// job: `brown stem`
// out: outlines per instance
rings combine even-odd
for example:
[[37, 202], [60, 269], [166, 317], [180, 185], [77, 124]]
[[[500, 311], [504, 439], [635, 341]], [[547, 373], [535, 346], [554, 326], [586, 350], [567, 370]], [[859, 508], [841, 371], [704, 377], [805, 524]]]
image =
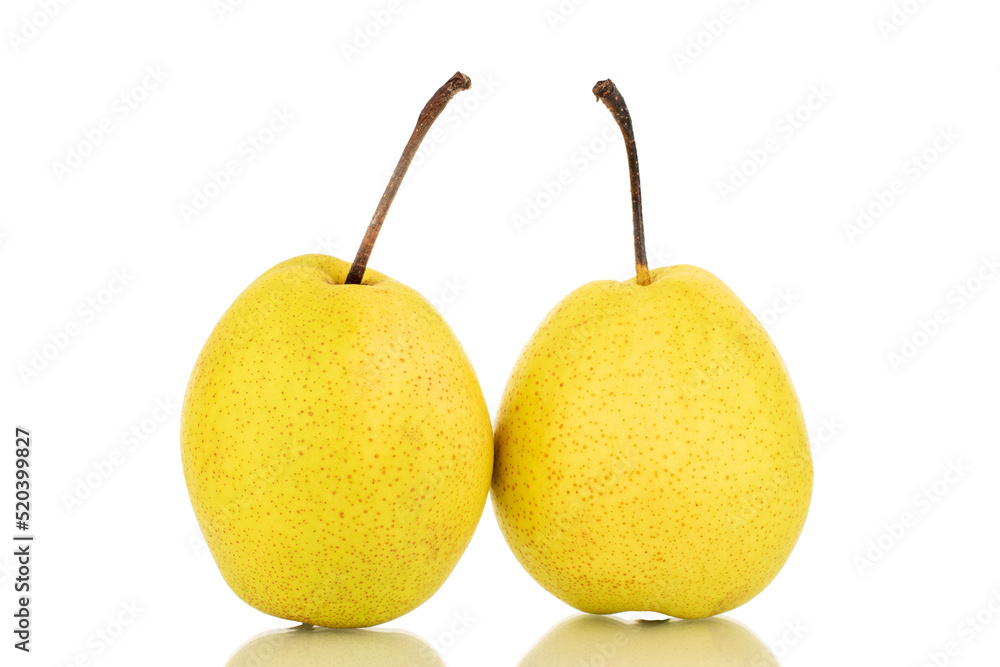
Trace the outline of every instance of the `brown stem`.
[[623, 97], [611, 79], [600, 81], [593, 87], [593, 93], [610, 110], [622, 132], [626, 146], [630, 180], [633, 215], [633, 233], [637, 284], [647, 286], [651, 283], [646, 256], [642, 212], [640, 179], [637, 152], [631, 117]]
[[470, 89], [471, 79], [459, 71], [432, 96], [421, 113], [416, 126], [389, 181], [365, 235], [344, 284], [361, 284], [374, 244], [390, 207], [398, 191], [402, 181], [424, 138], [433, 124], [453, 97], [460, 91]]

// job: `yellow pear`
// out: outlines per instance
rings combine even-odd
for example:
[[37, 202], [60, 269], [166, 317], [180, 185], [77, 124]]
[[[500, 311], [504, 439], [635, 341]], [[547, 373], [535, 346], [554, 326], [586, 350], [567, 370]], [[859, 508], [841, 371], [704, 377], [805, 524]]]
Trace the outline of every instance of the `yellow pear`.
[[331, 629], [300, 626], [294, 628], [267, 632], [252, 638], [231, 657], [225, 667], [415, 667], [445, 667], [437, 653], [420, 638], [404, 632], [348, 629]]
[[568, 619], [556, 626], [537, 644], [521, 662], [519, 667], [573, 667], [601, 665], [643, 667], [780, 667], [777, 659], [755, 634], [740, 624], [726, 618], [676, 621], [646, 621], [624, 622], [614, 618], [582, 615]]
[[492, 466], [492, 432], [486, 405], [473, 369], [452, 331], [430, 303], [412, 289], [366, 267], [372, 245], [401, 180], [423, 136], [452, 96], [470, 85], [469, 78], [457, 73], [427, 104], [353, 264], [323, 255], [306, 255], [278, 264], [254, 281], [232, 304], [210, 335], [193, 370], [183, 404], [181, 432], [183, 466], [193, 508], [209, 548], [226, 582], [241, 599], [267, 614], [314, 625], [354, 628], [380, 624], [410, 611], [431, 596], [449, 575], [469, 542], [486, 503]]
[[591, 282], [569, 295], [548, 314], [523, 350], [510, 376], [496, 420], [493, 504], [500, 528], [519, 562], [543, 587], [570, 605], [587, 612], [652, 611], [683, 618], [704, 618], [741, 606], [766, 587], [785, 563], [802, 529], [810, 501], [813, 476], [809, 445], [801, 409], [784, 363], [762, 325], [732, 291], [706, 270], [682, 265], [648, 271], [644, 251], [637, 155], [627, 108], [611, 80], [600, 82], [593, 91], [614, 114], [625, 136], [631, 175], [637, 274], [633, 280]]

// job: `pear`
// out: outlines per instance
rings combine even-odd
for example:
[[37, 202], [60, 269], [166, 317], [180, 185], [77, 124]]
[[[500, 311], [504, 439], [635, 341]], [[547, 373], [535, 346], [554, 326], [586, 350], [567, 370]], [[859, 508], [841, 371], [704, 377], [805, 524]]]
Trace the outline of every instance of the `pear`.
[[470, 88], [470, 79], [459, 72], [428, 102], [381, 201], [354, 263], [323, 255], [307, 255], [282, 262], [259, 277], [234, 302], [211, 333], [191, 374], [182, 409], [181, 435], [183, 467], [193, 509], [208, 546], [228, 586], [249, 605], [274, 616], [320, 626], [352, 628], [381, 624], [414, 609], [441, 587], [471, 539], [486, 502], [492, 469], [492, 428], [477, 377], [454, 334], [431, 304], [414, 290], [366, 266], [375, 239], [406, 170], [430, 126], [457, 92]]
[[547, 315], [523, 350], [508, 381], [496, 419], [493, 505], [503, 536], [526, 571], [551, 593], [581, 611], [599, 614], [649, 610], [686, 619], [706, 618], [739, 607], [764, 589], [786, 562], [804, 525], [810, 501], [813, 477], [810, 449], [801, 409], [784, 362], [759, 321], [726, 285], [704, 269], [683, 265], [649, 270], [645, 256], [637, 153], [628, 109], [612, 81], [599, 81], [593, 93], [609, 107], [625, 136], [632, 190], [636, 277], [624, 282], [606, 280], [587, 284], [570, 294]]
[[779, 663], [767, 646], [752, 632], [740, 624], [723, 617], [697, 620], [624, 622], [613, 617], [587, 616], [580, 615], [569, 619], [556, 626], [523, 659], [518, 667], [578, 667], [582, 665], [626, 665], [630, 667], [752, 667], [779, 667]]

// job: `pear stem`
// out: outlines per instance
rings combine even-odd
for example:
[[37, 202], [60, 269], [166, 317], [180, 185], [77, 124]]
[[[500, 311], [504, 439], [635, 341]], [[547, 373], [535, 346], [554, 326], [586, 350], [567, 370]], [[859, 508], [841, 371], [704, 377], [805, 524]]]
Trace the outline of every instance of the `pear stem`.
[[610, 79], [597, 82], [593, 89], [594, 95], [609, 109], [622, 132], [625, 142], [629, 169], [633, 218], [633, 234], [637, 285], [648, 286], [651, 282], [646, 255], [642, 211], [640, 178], [637, 151], [631, 117], [623, 97], [615, 85]]
[[360, 246], [344, 284], [361, 284], [373, 247], [389, 209], [399, 189], [405, 175], [429, 129], [441, 114], [451, 99], [459, 92], [471, 88], [471, 78], [457, 71], [429, 100], [420, 114], [417, 124], [406, 146], [388, 183]]

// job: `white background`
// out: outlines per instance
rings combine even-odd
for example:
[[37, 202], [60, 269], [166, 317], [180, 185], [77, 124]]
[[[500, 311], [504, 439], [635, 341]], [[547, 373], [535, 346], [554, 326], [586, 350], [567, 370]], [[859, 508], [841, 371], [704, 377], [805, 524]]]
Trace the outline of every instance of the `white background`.
[[[178, 405], [197, 353], [218, 318], [247, 283], [280, 260], [316, 250], [351, 259], [423, 102], [458, 68], [477, 85], [455, 99], [425, 157], [409, 173], [370, 263], [438, 302], [476, 368], [492, 413], [519, 350], [546, 311], [588, 280], [629, 277], [632, 266], [627, 170], [621, 138], [589, 91], [598, 78], [613, 77], [632, 110], [638, 139], [650, 264], [693, 263], [716, 273], [765, 321], [793, 376], [813, 438], [816, 480], [812, 510], [797, 548], [778, 578], [752, 602], [730, 613], [773, 649], [782, 665], [923, 664], [955, 642], [948, 665], [986, 665], [1000, 654], [1000, 614], [984, 610], [977, 632], [968, 623], [1000, 589], [998, 439], [1000, 280], [984, 267], [1000, 250], [996, 190], [1000, 119], [1000, 5], [990, 0], [915, 3], [891, 31], [892, 0], [652, 2], [591, 0], [553, 24], [555, 2], [403, 1], [387, 26], [349, 59], [343, 49], [389, 2], [247, 1], [222, 14], [212, 0], [154, 3], [102, 0], [67, 2], [45, 21], [35, 0], [4, 0], [0, 28], [0, 310], [3, 314], [2, 425], [11, 450], [15, 424], [33, 429], [34, 650], [29, 657], [12, 650], [12, 546], [0, 549], [2, 664], [222, 665], [253, 635], [292, 624], [256, 612], [230, 593], [200, 539], [179, 466], [178, 410], [152, 429], [157, 400]], [[424, 606], [386, 626], [416, 634], [450, 666], [515, 666], [561, 619], [576, 614], [533, 582], [507, 550], [488, 504], [473, 542], [446, 585]], [[180, 211], [231, 158], [243, 169], [200, 214], [186, 222]], [[239, 147], [268, 124], [276, 108], [295, 117], [251, 162]], [[54, 167], [105, 119], [113, 130], [61, 180]], [[68, 509], [65, 499], [117, 449], [123, 460], [90, 496]], [[28, 381], [18, 370], [71, 323], [80, 330]], [[13, 533], [12, 451], [7, 450], [0, 487], [3, 544]], [[860, 207], [875, 207], [897, 178], [900, 195], [859, 233], [848, 234]], [[109, 648], [94, 638], [132, 602], [142, 609]], [[718, 189], [737, 168], [755, 172], [725, 199]], [[124, 432], [145, 426], [152, 433], [132, 451], [121, 442]], [[544, 187], [565, 170], [572, 181], [552, 198]], [[741, 164], [766, 145], [776, 149], [761, 167]], [[123, 269], [129, 284], [117, 294], [102, 292]], [[686, 64], [678, 62], [691, 40], [705, 44]], [[947, 152], [933, 149], [936, 136], [951, 129]], [[887, 532], [909, 512], [912, 526]], [[146, 68], [166, 73], [155, 88]], [[905, 339], [918, 345], [900, 364]], [[347, 655], [331, 655], [332, 664], [354, 664]], [[136, 107], [123, 119], [122, 94]], [[107, 301], [92, 316], [87, 299]], [[926, 150], [934, 163], [913, 169]], [[428, 664], [403, 654], [398, 664]]]

